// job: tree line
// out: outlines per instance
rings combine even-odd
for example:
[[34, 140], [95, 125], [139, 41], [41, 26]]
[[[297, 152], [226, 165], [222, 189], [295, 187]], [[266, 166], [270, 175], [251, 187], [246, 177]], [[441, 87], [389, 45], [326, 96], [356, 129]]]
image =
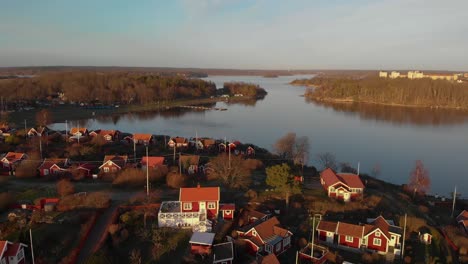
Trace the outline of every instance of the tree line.
[[420, 79], [415, 80], [403, 79], [384, 79], [375, 77], [359, 78], [336, 78], [319, 77], [310, 79], [296, 80], [291, 84], [313, 86], [315, 87], [306, 90], [305, 97], [310, 99], [328, 101], [341, 101], [364, 102], [394, 105], [402, 105], [428, 107], [459, 108], [468, 109], [468, 83], [458, 83], [442, 80]]
[[12, 102], [33, 102], [37, 100], [49, 100], [60, 93], [64, 94], [66, 100], [74, 102], [93, 102], [98, 101], [105, 104], [119, 102], [123, 104], [138, 103], [142, 104], [160, 100], [170, 100], [182, 98], [193, 98], [208, 97], [216, 94], [216, 87], [214, 83], [205, 81], [204, 80], [172, 75], [172, 76], [152, 74], [136, 73], [110, 73], [88, 72], [66, 72], [62, 73], [54, 73], [46, 74], [33, 78], [27, 78], [7, 80], [0, 82], [0, 91], [5, 101]]
[[223, 88], [223, 92], [231, 95], [242, 94], [243, 96], [252, 97], [264, 97], [267, 93], [265, 90], [258, 85], [249, 83], [241, 82], [225, 82]]

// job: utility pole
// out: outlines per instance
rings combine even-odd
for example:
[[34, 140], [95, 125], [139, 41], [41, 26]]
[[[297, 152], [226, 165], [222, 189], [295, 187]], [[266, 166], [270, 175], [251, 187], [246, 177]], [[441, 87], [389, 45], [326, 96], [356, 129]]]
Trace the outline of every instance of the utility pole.
[[173, 149], [173, 163], [175, 163], [176, 157], [176, 142], [174, 142]]
[[41, 160], [43, 158], [42, 151], [42, 136], [43, 135], [39, 136], [39, 140], [40, 142], [39, 141], [40, 145], [39, 143], [40, 153]]
[[134, 163], [136, 163], [136, 145], [135, 134], [133, 134], [133, 143], [134, 157]]
[[148, 145], [146, 145], [146, 172], [147, 188], [147, 196], [149, 196], [149, 166], [148, 149]]
[[27, 122], [25, 118], [24, 122], [25, 128], [25, 135], [27, 132]]
[[228, 158], [229, 162], [228, 167], [229, 171], [231, 168], [231, 155], [230, 142], [228, 145]]
[[403, 238], [402, 245], [401, 254], [400, 258], [403, 259], [404, 255], [405, 245], [405, 241], [406, 229], [407, 219], [407, 215], [405, 212], [404, 226], [404, 230], [402, 240]]
[[179, 151], [179, 174], [182, 175], [181, 159], [181, 154]]
[[451, 216], [453, 219], [453, 216], [455, 208], [456, 199], [457, 191], [457, 187], [455, 186], [453, 197], [452, 211]]
[[313, 259], [314, 244], [315, 230], [315, 215], [314, 213], [313, 220], [312, 231], [311, 246], [311, 259]]
[[358, 162], [357, 174], [359, 177], [360, 173], [360, 162]]
[[31, 250], [32, 264], [35, 264], [35, 260], [33, 246], [32, 232], [30, 228], [29, 232], [30, 234], [30, 242]]

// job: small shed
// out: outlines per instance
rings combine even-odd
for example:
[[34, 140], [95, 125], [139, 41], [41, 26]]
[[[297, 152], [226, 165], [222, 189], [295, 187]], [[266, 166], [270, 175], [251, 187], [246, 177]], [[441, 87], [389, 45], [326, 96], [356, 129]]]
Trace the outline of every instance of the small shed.
[[194, 232], [189, 242], [191, 246], [191, 253], [193, 254], [206, 255], [210, 255], [212, 250], [215, 234], [213, 233], [199, 232]]
[[233, 260], [234, 256], [233, 247], [233, 243], [231, 242], [224, 242], [226, 243], [217, 244], [213, 246], [213, 264], [219, 263], [224, 264], [231, 264]]
[[222, 212], [222, 216], [224, 220], [232, 220], [234, 216], [235, 206], [235, 204], [221, 204], [220, 207], [220, 211]]
[[419, 236], [420, 242], [427, 245], [430, 245], [432, 241], [432, 235], [428, 233], [421, 233]]

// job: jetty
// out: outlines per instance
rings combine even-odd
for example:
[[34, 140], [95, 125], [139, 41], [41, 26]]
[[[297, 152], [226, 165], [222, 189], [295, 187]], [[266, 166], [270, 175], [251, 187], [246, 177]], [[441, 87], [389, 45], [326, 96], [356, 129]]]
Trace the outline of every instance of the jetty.
[[183, 105], [178, 107], [183, 108], [195, 109], [202, 110], [210, 110], [225, 111], [228, 109], [226, 108], [213, 107], [197, 106], [187, 105]]

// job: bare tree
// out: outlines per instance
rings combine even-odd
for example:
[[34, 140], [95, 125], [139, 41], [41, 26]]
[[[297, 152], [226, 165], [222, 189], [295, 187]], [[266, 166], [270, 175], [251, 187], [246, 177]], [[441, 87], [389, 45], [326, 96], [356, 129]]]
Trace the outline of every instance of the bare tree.
[[250, 185], [251, 181], [251, 171], [248, 166], [246, 162], [242, 157], [238, 156], [231, 156], [230, 161], [227, 154], [221, 154], [210, 161], [207, 168], [208, 179], [218, 179], [229, 188], [240, 188], [238, 189], [246, 188]]
[[415, 167], [413, 171], [411, 172], [409, 181], [408, 186], [409, 190], [413, 192], [413, 197], [418, 193], [422, 194], [424, 195], [430, 188], [431, 180], [430, 182], [429, 173], [425, 168], [421, 160], [417, 160], [415, 163]]
[[52, 123], [52, 117], [51, 113], [47, 110], [45, 109], [41, 109], [36, 115], [36, 121], [37, 125], [42, 126], [46, 126], [51, 123]]
[[325, 153], [319, 153], [317, 156], [317, 161], [319, 162], [323, 169], [330, 168], [334, 170], [338, 169], [337, 168], [337, 162], [336, 158], [333, 153], [327, 152], [323, 152]]
[[340, 163], [340, 166], [341, 172], [348, 173], [350, 173], [357, 174], [357, 169], [356, 169], [350, 165], [351, 164], [347, 162], [344, 162]]
[[376, 163], [372, 169], [371, 174], [374, 178], [378, 178], [381, 172], [381, 167], [379, 163]]
[[277, 154], [282, 158], [292, 160], [294, 164], [304, 166], [308, 160], [308, 156], [310, 147], [309, 140], [307, 136], [297, 137], [295, 133], [289, 132], [284, 136], [279, 139], [274, 145], [274, 149]]
[[59, 195], [59, 196], [63, 197], [67, 195], [73, 194], [75, 191], [74, 185], [68, 180], [64, 179], [58, 181], [56, 186], [57, 188], [57, 192]]

